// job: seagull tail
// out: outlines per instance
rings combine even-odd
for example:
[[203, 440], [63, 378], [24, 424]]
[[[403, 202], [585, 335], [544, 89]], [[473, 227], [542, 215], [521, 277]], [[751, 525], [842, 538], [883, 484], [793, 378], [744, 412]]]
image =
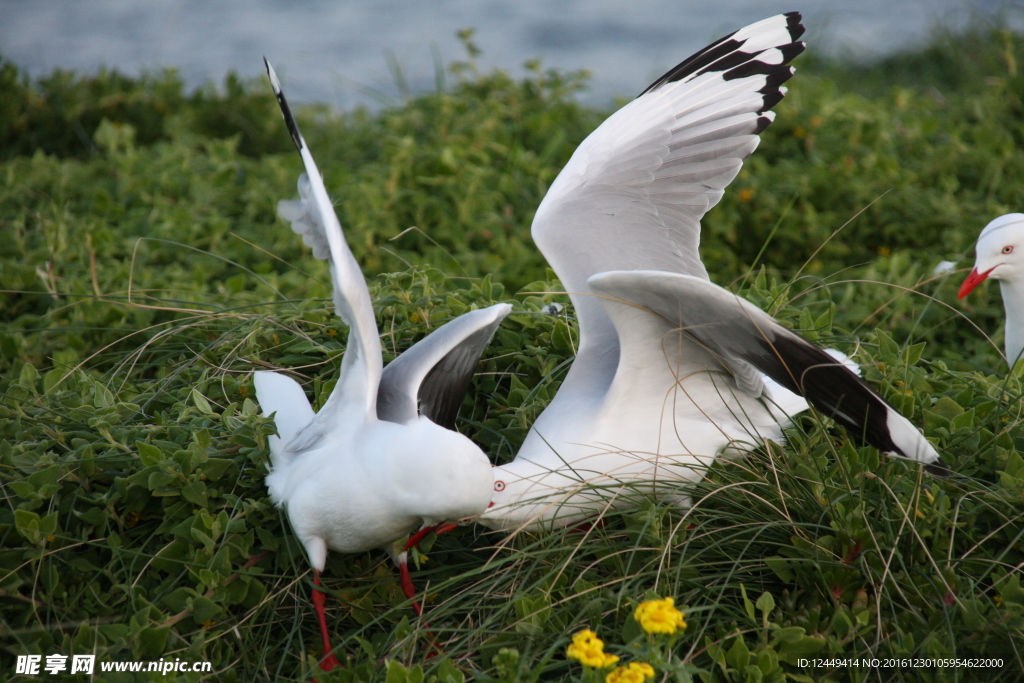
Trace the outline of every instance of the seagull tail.
[[270, 436], [268, 440], [273, 470], [281, 470], [288, 464], [287, 446], [301, 429], [312, 421], [315, 414], [301, 386], [293, 379], [283, 374], [269, 371], [254, 372], [254, 378], [257, 400], [265, 416], [273, 416], [278, 436]]

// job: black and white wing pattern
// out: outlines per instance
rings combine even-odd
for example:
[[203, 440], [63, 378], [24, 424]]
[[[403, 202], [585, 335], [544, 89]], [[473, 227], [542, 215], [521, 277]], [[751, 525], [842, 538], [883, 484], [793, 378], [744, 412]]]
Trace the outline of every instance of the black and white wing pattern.
[[659, 270], [708, 277], [698, 253], [701, 217], [721, 199], [724, 190], [759, 143], [758, 134], [775, 118], [769, 109], [786, 94], [782, 85], [794, 73], [787, 64], [805, 48], [798, 38], [805, 32], [797, 12], [762, 20], [721, 39], [676, 66], [602, 124], [581, 144], [550, 188], [536, 214], [532, 229], [533, 238], [571, 296], [579, 319], [582, 347], [596, 337], [614, 339], [614, 331], [603, 307], [589, 295], [588, 277], [603, 271], [640, 269]]
[[480, 357], [500, 323], [511, 310], [510, 304], [498, 304], [486, 308], [466, 313], [440, 327], [408, 349], [386, 366], [382, 375], [377, 397], [377, 418], [391, 422], [406, 423], [421, 415], [443, 427], [454, 430], [457, 415]]
[[659, 271], [621, 271], [597, 274], [590, 279], [590, 285], [600, 296], [642, 308], [676, 325], [713, 355], [722, 366], [736, 375], [743, 375], [750, 368], [763, 373], [787, 389], [806, 398], [815, 407], [879, 450], [921, 462], [934, 474], [949, 474], [936, 451], [918, 430], [891, 406], [841, 360], [784, 327], [756, 306], [708, 280], [691, 276]]

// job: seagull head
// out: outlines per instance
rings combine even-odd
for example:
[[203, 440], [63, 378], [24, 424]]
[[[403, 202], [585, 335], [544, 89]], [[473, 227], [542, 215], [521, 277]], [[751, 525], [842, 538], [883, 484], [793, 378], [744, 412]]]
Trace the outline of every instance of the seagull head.
[[979, 237], [976, 248], [976, 262], [971, 272], [961, 285], [958, 296], [962, 300], [982, 282], [987, 279], [991, 279], [1011, 282], [1024, 279], [1024, 214], [1014, 213], [1001, 216], [990, 222], [983, 230]]
[[[379, 452], [372, 455], [373, 461], [390, 463], [389, 471], [384, 473], [396, 511], [422, 518], [424, 523], [430, 525], [457, 521], [477, 516], [484, 512], [491, 500], [493, 481], [490, 462], [481, 449], [464, 435], [437, 425], [425, 417], [420, 417], [410, 423], [395, 426], [393, 438], [381, 441], [381, 446], [395, 452], [390, 458]], [[393, 423], [380, 423], [389, 427]]]
[[606, 507], [607, 493], [599, 487], [592, 487], [575, 474], [566, 475], [523, 459], [518, 459], [509, 464], [492, 468], [493, 497], [485, 513], [475, 521], [493, 530], [532, 530], [543, 527], [562, 526], [586, 519], [594, 515], [595, 500], [597, 508]]

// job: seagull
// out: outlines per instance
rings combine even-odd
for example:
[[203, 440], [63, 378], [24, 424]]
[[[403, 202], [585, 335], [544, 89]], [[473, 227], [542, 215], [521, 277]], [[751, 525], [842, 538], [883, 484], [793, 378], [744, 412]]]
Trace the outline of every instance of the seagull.
[[[348, 247], [318, 169], [295, 122], [272, 66], [264, 59], [272, 87], [293, 142], [298, 149], [306, 171], [297, 182], [301, 200], [280, 202], [278, 212], [319, 258], [330, 261], [335, 311], [351, 329], [337, 384], [321, 410], [315, 414], [300, 384], [284, 374], [262, 370], [254, 375], [257, 398], [264, 415], [273, 416], [278, 435], [269, 437], [272, 466], [266, 482], [272, 501], [286, 510], [292, 529], [304, 547], [319, 587], [328, 549], [352, 554], [383, 547], [399, 565], [403, 590], [411, 600], [415, 594], [407, 568], [407, 549], [435, 527], [481, 514], [491, 500], [493, 481], [489, 459], [470, 439], [454, 431], [454, 420], [482, 351], [512, 306], [500, 304], [466, 313], [434, 331], [384, 368], [377, 326], [367, 286], [356, 261]], [[328, 671], [339, 665], [329, 643], [321, 589], [313, 588], [313, 599], [320, 624], [325, 654], [320, 667]], [[421, 530], [407, 542], [406, 537], [417, 528]]]
[[1006, 318], [1005, 341], [1005, 351], [1008, 364], [1012, 368], [1024, 351], [1024, 256], [1024, 213], [1010, 213], [994, 219], [983, 229], [977, 241], [975, 266], [959, 288], [958, 299], [964, 299], [982, 282], [988, 279], [999, 280]]
[[745, 300], [711, 282], [698, 253], [701, 216], [717, 203], [775, 116], [769, 109], [786, 94], [782, 84], [794, 73], [787, 63], [804, 50], [799, 12], [768, 18], [720, 39], [676, 66], [609, 118], [582, 143], [550, 187], [531, 225], [533, 238], [569, 294], [578, 318], [580, 340], [575, 360], [552, 402], [539, 416], [512, 463], [496, 467], [492, 507], [476, 521], [494, 529], [509, 529], [574, 524], [611, 507], [635, 506], [638, 493], [683, 506], [692, 504], [679, 484], [698, 480], [717, 456], [741, 454], [767, 439], [781, 441], [791, 418], [811, 404], [882, 451], [924, 463], [937, 473], [944, 471], [935, 448], [840, 359], [816, 347]]

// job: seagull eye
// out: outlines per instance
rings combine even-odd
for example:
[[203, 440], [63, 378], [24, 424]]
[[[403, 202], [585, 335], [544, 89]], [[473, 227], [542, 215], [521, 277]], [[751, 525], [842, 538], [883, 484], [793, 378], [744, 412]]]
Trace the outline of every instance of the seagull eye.
[[504, 490], [506, 486], [504, 482], [499, 480], [497, 481], [496, 481], [494, 485], [494, 489], [496, 492], [500, 492]]
[[1002, 252], [1004, 254], [1011, 254], [1014, 250], [1014, 246], [1010, 245], [1003, 247]]

